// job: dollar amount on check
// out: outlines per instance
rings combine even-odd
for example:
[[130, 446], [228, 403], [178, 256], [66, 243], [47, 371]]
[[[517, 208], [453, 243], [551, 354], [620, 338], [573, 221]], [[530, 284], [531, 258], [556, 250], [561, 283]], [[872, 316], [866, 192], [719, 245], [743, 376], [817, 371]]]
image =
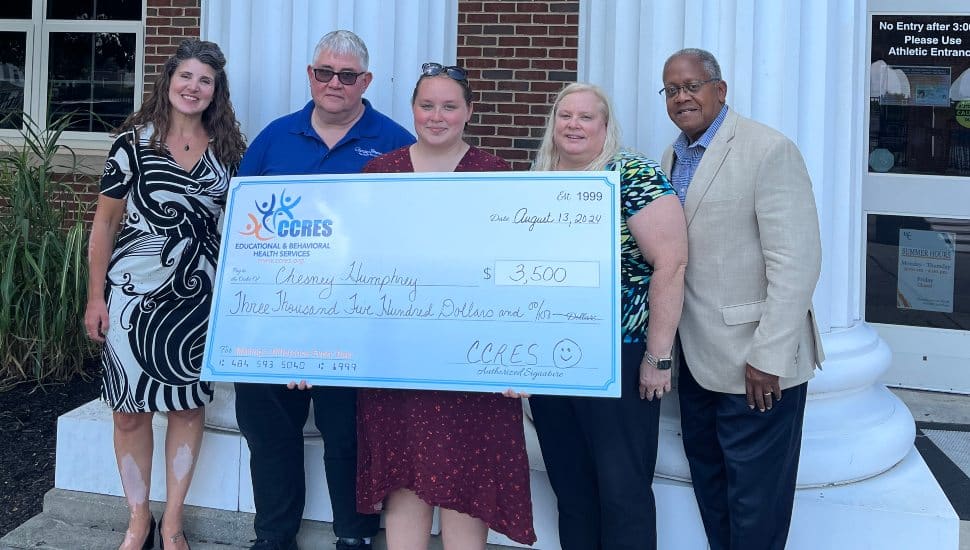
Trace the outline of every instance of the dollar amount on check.
[[228, 197], [202, 376], [205, 380], [279, 383], [302, 380], [321, 385], [499, 392], [507, 388], [538, 394], [619, 396], [620, 335], [619, 180], [615, 172], [444, 173], [235, 178]]

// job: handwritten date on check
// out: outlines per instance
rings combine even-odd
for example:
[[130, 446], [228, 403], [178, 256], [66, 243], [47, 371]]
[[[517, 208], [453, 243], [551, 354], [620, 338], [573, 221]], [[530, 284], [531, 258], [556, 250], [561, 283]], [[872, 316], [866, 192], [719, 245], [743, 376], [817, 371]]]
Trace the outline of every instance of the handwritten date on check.
[[619, 397], [620, 329], [619, 180], [616, 172], [501, 172], [483, 173], [366, 174], [235, 178], [229, 190], [202, 374], [204, 380], [275, 383], [301, 379], [319, 385], [500, 392], [507, 388], [537, 394]]

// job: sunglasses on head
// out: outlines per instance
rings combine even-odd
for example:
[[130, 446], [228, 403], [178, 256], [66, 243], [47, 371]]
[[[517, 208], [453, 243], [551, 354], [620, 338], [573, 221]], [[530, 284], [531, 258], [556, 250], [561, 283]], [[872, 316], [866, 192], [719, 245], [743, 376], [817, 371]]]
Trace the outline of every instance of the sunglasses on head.
[[444, 66], [438, 63], [429, 62], [422, 65], [422, 74], [425, 76], [436, 76], [443, 74], [457, 81], [467, 81], [467, 73], [463, 68], [456, 66]]
[[355, 84], [359, 76], [364, 75], [367, 71], [358, 72], [350, 71], [334, 71], [330, 69], [320, 68], [321, 69], [316, 68], [312, 69], [314, 77], [318, 82], [325, 83], [329, 83], [336, 74], [338, 80], [341, 84], [350, 86]]

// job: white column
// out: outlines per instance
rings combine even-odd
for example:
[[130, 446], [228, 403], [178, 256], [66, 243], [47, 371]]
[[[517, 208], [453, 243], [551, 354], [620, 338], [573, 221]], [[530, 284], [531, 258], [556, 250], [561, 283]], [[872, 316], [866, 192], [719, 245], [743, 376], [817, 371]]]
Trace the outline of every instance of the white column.
[[[799, 145], [812, 177], [819, 212], [823, 246], [823, 271], [813, 300], [828, 359], [810, 385], [798, 481], [800, 487], [840, 484], [875, 476], [899, 463], [912, 448], [914, 429], [912, 416], [903, 404], [876, 380], [888, 368], [891, 355], [885, 343], [861, 319], [862, 215], [860, 197], [864, 129], [866, 12], [864, 2], [776, 0], [685, 0], [661, 3], [618, 0], [610, 2], [584, 1], [581, 5], [579, 78], [604, 86], [614, 98], [626, 143], [657, 159], [678, 132], [666, 115], [664, 100], [655, 92], [662, 87], [661, 74], [665, 59], [683, 46], [709, 49], [719, 60], [728, 88], [728, 104], [740, 113], [779, 129]], [[682, 480], [690, 478], [680, 439], [676, 400], [665, 399], [657, 475]]]

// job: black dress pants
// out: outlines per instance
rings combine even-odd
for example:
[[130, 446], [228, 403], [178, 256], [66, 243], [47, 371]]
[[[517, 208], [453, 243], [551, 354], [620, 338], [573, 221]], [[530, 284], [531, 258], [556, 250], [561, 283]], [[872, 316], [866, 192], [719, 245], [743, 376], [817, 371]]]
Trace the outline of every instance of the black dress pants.
[[639, 398], [639, 368], [645, 349], [644, 344], [624, 344], [622, 348], [622, 395], [619, 399], [611, 398], [534, 396], [529, 400], [548, 475], [558, 502], [560, 543], [563, 550], [652, 550], [656, 548], [656, 514], [652, 483], [657, 454], [660, 400], [646, 401]]
[[711, 550], [782, 550], [786, 544], [791, 517], [800, 450], [803, 418], [807, 395], [807, 383], [783, 390], [781, 401], [776, 401], [771, 409], [763, 413], [747, 406], [745, 395], [720, 393], [702, 388], [695, 380], [686, 364], [682, 362], [679, 377], [679, 393], [683, 439], [691, 474], [693, 487]]
[[287, 543], [295, 538], [300, 526], [305, 502], [304, 444], [302, 431], [307, 417], [311, 398], [314, 404], [315, 422], [324, 440], [324, 464], [334, 518], [334, 533], [339, 537], [369, 537], [378, 533], [380, 516], [356, 513], [356, 463], [357, 451], [356, 428], [356, 388], [318, 386], [307, 390], [288, 390], [285, 385], [236, 383], [236, 414], [240, 429], [247, 441], [251, 454], [250, 462], [256, 512], [254, 526], [257, 538]]

